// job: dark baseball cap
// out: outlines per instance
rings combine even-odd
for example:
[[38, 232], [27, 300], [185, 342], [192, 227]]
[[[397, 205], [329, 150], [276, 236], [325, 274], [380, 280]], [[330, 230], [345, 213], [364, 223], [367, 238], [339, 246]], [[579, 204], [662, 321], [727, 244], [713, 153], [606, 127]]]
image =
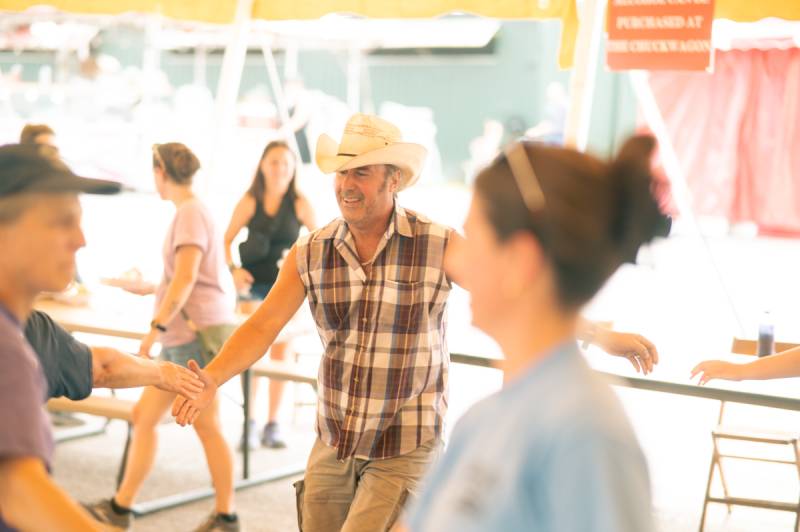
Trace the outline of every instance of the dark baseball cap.
[[76, 175], [58, 158], [57, 151], [52, 146], [33, 144], [9, 144], [0, 147], [0, 198], [28, 192], [53, 193], [83, 192], [93, 194], [113, 194], [121, 191], [121, 185], [117, 182], [81, 177]]

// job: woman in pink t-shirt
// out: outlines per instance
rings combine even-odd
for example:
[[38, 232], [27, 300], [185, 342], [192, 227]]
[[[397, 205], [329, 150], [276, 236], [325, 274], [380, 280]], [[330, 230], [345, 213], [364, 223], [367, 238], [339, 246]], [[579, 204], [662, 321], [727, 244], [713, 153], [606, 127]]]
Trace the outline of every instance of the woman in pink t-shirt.
[[[158, 339], [162, 345], [161, 358], [186, 367], [191, 359], [203, 366], [202, 347], [196, 333], [187, 321], [187, 316], [198, 329], [234, 322], [235, 293], [225, 263], [222, 236], [217, 230], [209, 212], [192, 192], [192, 179], [200, 165], [196, 156], [182, 143], [169, 143], [153, 146], [153, 169], [156, 187], [161, 198], [172, 202], [176, 208], [175, 216], [167, 231], [163, 249], [164, 275], [159, 286], [136, 291], [139, 293], [156, 293], [156, 303], [150, 332], [142, 341], [138, 355], [149, 358], [152, 345]], [[126, 529], [132, 520], [130, 508], [153, 463], [157, 444], [156, 427], [174, 400], [175, 395], [149, 386], [144, 391], [134, 410], [134, 427], [124, 477], [114, 496], [88, 506], [98, 520]], [[203, 446], [216, 494], [216, 510], [198, 530], [240, 530], [233, 499], [233, 460], [231, 450], [223, 436], [219, 421], [218, 404], [203, 413], [194, 426]]]

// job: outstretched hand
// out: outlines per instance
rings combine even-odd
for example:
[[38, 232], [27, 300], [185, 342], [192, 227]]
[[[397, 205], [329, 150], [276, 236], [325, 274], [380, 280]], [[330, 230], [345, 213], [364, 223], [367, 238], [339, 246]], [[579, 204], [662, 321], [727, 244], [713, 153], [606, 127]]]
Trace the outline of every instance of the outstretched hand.
[[205, 388], [204, 384], [200, 377], [192, 371], [188, 369], [173, 363], [165, 361], [157, 361], [160, 377], [160, 382], [156, 387], [164, 391], [176, 393], [190, 399], [195, 399]]
[[179, 425], [184, 426], [193, 424], [201, 412], [212, 404], [214, 400], [218, 386], [214, 380], [207, 372], [200, 368], [196, 361], [190, 360], [188, 364], [190, 370], [198, 377], [204, 386], [204, 390], [193, 399], [188, 399], [184, 397], [178, 396], [173, 403], [172, 414]]
[[740, 365], [728, 362], [717, 360], [710, 360], [699, 363], [692, 371], [690, 379], [700, 374], [699, 384], [703, 385], [713, 379], [722, 379], [738, 381], [742, 379], [739, 373]]
[[142, 281], [144, 282], [127, 284], [123, 286], [119, 286], [124, 290], [135, 295], [146, 296], [155, 293], [156, 287], [153, 283], [146, 282]]
[[659, 359], [658, 353], [655, 345], [646, 338], [638, 334], [613, 331], [608, 329], [601, 329], [596, 334], [594, 343], [609, 354], [628, 359], [636, 371], [645, 374], [652, 372]]

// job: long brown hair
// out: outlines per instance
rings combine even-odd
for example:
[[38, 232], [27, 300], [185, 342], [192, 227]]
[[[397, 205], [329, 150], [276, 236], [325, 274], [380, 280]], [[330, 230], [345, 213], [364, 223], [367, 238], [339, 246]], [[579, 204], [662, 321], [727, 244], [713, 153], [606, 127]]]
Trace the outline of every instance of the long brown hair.
[[[530, 175], [520, 176], [520, 169], [503, 154], [477, 175], [475, 187], [476, 193], [498, 238], [503, 241], [519, 231], [526, 231], [534, 234], [554, 269], [561, 305], [570, 309], [579, 307], [591, 299], [611, 275], [623, 262], [635, 260], [639, 246], [663, 231], [665, 221], [651, 192], [650, 156], [655, 144], [651, 136], [636, 136], [628, 140], [614, 160], [607, 162], [573, 149], [554, 147], [527, 141], [520, 144], [530, 164], [522, 167]], [[523, 197], [521, 187], [539, 187], [544, 202], [532, 208]]]
[[286, 142], [281, 140], [275, 140], [268, 143], [261, 154], [253, 180], [247, 192], [250, 195], [257, 201], [262, 201], [267, 188], [266, 181], [261, 166], [265, 158], [271, 150], [279, 148], [285, 148], [291, 155], [295, 164], [292, 176], [287, 192], [296, 197], [297, 193], [296, 182], [298, 161], [297, 157]]

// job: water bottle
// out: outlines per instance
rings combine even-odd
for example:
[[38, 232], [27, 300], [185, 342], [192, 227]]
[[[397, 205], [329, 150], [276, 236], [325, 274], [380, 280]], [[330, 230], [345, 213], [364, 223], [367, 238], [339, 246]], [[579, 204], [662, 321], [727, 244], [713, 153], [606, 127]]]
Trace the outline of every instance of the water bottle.
[[771, 316], [769, 312], [764, 312], [759, 327], [758, 335], [757, 352], [758, 357], [762, 357], [770, 355], [774, 353], [774, 327]]

